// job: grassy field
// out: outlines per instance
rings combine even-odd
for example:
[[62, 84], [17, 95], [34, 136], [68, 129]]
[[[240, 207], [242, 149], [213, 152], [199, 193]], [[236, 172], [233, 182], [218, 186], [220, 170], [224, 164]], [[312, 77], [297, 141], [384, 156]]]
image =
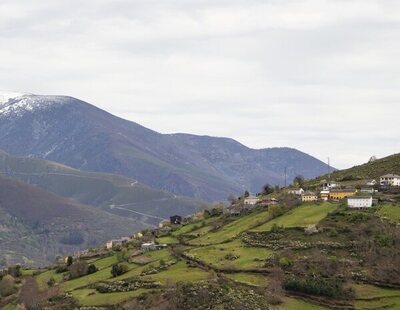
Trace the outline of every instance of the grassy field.
[[384, 217], [386, 217], [396, 222], [400, 222], [400, 206], [396, 205], [396, 206], [389, 205], [385, 205], [379, 208], [379, 214]]
[[111, 256], [99, 259], [92, 261], [89, 262], [92, 263], [100, 270], [108, 267], [118, 262], [116, 255], [113, 255]]
[[230, 279], [236, 282], [243, 283], [243, 284], [255, 286], [260, 287], [265, 287], [268, 283], [268, 278], [264, 276], [259, 274], [245, 273], [234, 273], [232, 274], [226, 274], [225, 276]]
[[150, 265], [158, 266], [161, 259], [165, 261], [166, 262], [175, 260], [173, 256], [171, 254], [168, 249], [162, 249], [164, 250], [155, 251], [151, 251], [146, 254], [146, 256], [147, 256], [153, 260], [148, 264], [142, 266], [138, 265], [132, 264], [129, 265], [130, 269], [128, 272], [122, 275], [115, 278], [111, 278], [110, 281], [114, 281], [126, 279], [136, 276], [137, 276]]
[[306, 302], [298, 299], [290, 298], [285, 298], [284, 300], [284, 304], [277, 307], [277, 309], [288, 310], [321, 310], [328, 309], [323, 307]]
[[76, 290], [71, 293], [73, 297], [77, 299], [81, 305], [86, 306], [91, 306], [114, 305], [135, 297], [138, 297], [150, 291], [145, 289], [139, 289], [134, 291], [128, 292], [122, 292], [108, 293], [102, 294], [93, 289], [79, 289], [81, 290]]
[[238, 236], [243, 232], [247, 230], [262, 224], [267, 220], [270, 214], [268, 210], [263, 210], [265, 211], [251, 213], [251, 214], [244, 216], [224, 226], [219, 230], [215, 232], [210, 232], [205, 235], [190, 241], [189, 244], [193, 245], [212, 244], [217, 244], [231, 239]]
[[171, 266], [166, 270], [159, 273], [142, 277], [145, 279], [147, 279], [160, 282], [164, 285], [168, 283], [187, 282], [196, 282], [208, 279], [211, 275], [211, 274], [199, 268], [188, 267], [185, 261], [181, 261]]
[[176, 244], [180, 242], [174, 237], [172, 236], [164, 236], [166, 237], [161, 237], [156, 239], [157, 242], [161, 244]]
[[305, 227], [311, 224], [316, 224], [326, 217], [328, 213], [336, 209], [337, 206], [329, 203], [325, 203], [321, 205], [304, 205], [296, 208], [268, 222], [251, 230], [257, 232], [268, 231], [272, 228], [274, 224], [288, 228], [293, 227]]
[[56, 273], [55, 270], [49, 270], [40, 274], [36, 277], [36, 281], [40, 290], [42, 291], [47, 289], [49, 287], [48, 286], [47, 282], [53, 277], [57, 284], [61, 282], [63, 278], [63, 274], [61, 273]]
[[217, 217], [213, 217], [200, 221], [185, 225], [176, 230], [171, 233], [171, 235], [176, 236], [183, 235], [199, 229], [206, 226], [210, 225], [210, 224], [218, 219]]
[[64, 291], [70, 291], [74, 290], [78, 288], [84, 287], [93, 283], [104, 280], [108, 279], [112, 276], [111, 273], [111, 267], [108, 267], [97, 272], [89, 275], [84, 276], [79, 278], [64, 282], [61, 286]]
[[[189, 254], [194, 255], [196, 259], [198, 259], [217, 268], [227, 268], [244, 269], [242, 270], [257, 268], [262, 268], [265, 259], [273, 254], [273, 251], [265, 248], [247, 247], [239, 240], [235, 240], [231, 242], [221, 244], [195, 248], [189, 251]], [[238, 256], [238, 258], [234, 260], [227, 259], [226, 256], [230, 254]]]
[[380, 288], [372, 285], [357, 284], [352, 286], [356, 293], [356, 300], [355, 304], [357, 309], [400, 309], [400, 290]]

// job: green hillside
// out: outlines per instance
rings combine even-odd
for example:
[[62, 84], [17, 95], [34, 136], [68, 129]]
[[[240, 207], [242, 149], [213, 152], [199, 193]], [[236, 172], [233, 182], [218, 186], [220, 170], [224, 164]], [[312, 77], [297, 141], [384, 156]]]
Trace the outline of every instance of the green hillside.
[[[18, 303], [50, 309], [74, 309], [80, 307], [99, 307], [94, 309], [301, 309], [400, 309], [400, 230], [397, 210], [400, 206], [390, 205], [378, 206], [366, 211], [350, 211], [341, 203], [327, 202], [323, 203], [308, 203], [297, 206], [283, 204], [271, 207], [259, 206], [247, 214], [238, 217], [225, 214], [211, 216], [206, 212], [203, 217], [195, 217], [186, 225], [174, 225], [168, 229], [146, 230], [127, 244], [110, 250], [94, 249], [82, 258], [74, 257], [70, 267], [62, 262], [48, 268], [39, 270], [24, 270], [23, 275], [15, 278], [14, 293], [0, 300], [0, 305], [14, 310]], [[169, 243], [167, 247], [159, 250], [141, 251], [141, 244], [152, 240]], [[87, 271], [94, 268], [93, 274]]]
[[186, 215], [195, 213], [202, 202], [191, 198], [174, 195], [165, 191], [153, 189], [129, 178], [111, 174], [86, 172], [68, 167], [54, 162], [31, 158], [19, 157], [12, 156], [0, 150], [0, 175], [16, 179], [37, 186], [61, 196], [72, 199], [83, 204], [92, 205], [114, 214], [135, 219], [146, 224], [157, 225], [163, 218], [167, 218], [173, 214], [179, 214]]
[[144, 224], [137, 221], [108, 213], [91, 206], [79, 204], [32, 186], [0, 176], [0, 269], [8, 264], [18, 263], [30, 266], [44, 266], [54, 261], [56, 256], [70, 253], [103, 243], [110, 239], [128, 235], [134, 231], [146, 228]]
[[[374, 179], [379, 182], [379, 177], [387, 173], [400, 174], [400, 154], [395, 154], [381, 159], [377, 159], [361, 165], [355, 166], [351, 168], [347, 169], [334, 171], [331, 175], [331, 180], [333, 180], [346, 183], [346, 182], [363, 184], [367, 181]], [[328, 179], [328, 175], [324, 175], [317, 178], [310, 180], [306, 182], [306, 186], [309, 187], [318, 185], [324, 180]]]

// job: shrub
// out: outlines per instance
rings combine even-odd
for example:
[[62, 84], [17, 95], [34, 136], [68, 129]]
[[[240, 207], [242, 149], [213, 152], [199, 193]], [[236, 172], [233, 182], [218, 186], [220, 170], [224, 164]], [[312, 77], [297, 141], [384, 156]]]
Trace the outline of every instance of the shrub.
[[68, 268], [69, 272], [69, 278], [72, 279], [80, 277], [88, 274], [88, 266], [87, 262], [82, 260], [83, 261], [78, 261], [74, 263]]
[[58, 265], [55, 270], [56, 273], [62, 273], [68, 271], [68, 269], [67, 265]]
[[227, 253], [229, 254], [226, 254], [224, 258], [227, 260], [231, 260], [232, 261], [238, 259], [239, 257], [238, 255], [231, 253]]
[[310, 277], [302, 277], [290, 276], [283, 281], [283, 287], [287, 290], [300, 292], [308, 294], [324, 296], [340, 299], [344, 299], [353, 297], [353, 292], [343, 288], [343, 283], [341, 280], [334, 278]]
[[288, 268], [292, 266], [293, 264], [293, 263], [289, 258], [285, 257], [281, 257], [279, 260], [279, 265], [283, 268]]
[[14, 265], [16, 266], [12, 266], [8, 267], [7, 273], [13, 277], [16, 278], [16, 277], [20, 277], [22, 274], [21, 270], [21, 266], [19, 265]]
[[87, 274], [89, 274], [87, 275], [92, 274], [98, 271], [98, 269], [94, 264], [90, 264], [88, 267]]
[[55, 282], [55, 280], [52, 276], [47, 282], [47, 285], [50, 287], [54, 286]]
[[9, 295], [13, 294], [15, 290], [14, 287], [15, 282], [14, 278], [10, 275], [7, 275], [3, 277], [3, 278], [0, 282], [0, 295], [3, 297], [9, 296]]
[[121, 275], [127, 272], [128, 270], [128, 266], [124, 264], [120, 264], [118, 263], [113, 265], [112, 266], [111, 273], [113, 277], [116, 277]]
[[66, 261], [67, 266], [68, 266], [72, 265], [73, 261], [73, 257], [72, 256], [68, 256], [67, 259], [67, 263]]

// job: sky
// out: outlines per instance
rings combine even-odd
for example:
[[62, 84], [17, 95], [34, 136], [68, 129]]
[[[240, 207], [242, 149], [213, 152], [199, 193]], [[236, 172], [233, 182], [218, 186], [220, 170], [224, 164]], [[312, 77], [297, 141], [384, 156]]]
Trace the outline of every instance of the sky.
[[334, 168], [344, 168], [366, 162], [373, 155], [381, 157], [400, 152], [400, 1], [395, 0], [120, 0], [0, 0], [0, 89], [39, 94], [69, 95], [89, 102], [112, 113], [163, 133], [183, 132], [204, 135], [231, 137], [252, 148], [287, 146], [296, 148], [325, 161], [329, 157]]

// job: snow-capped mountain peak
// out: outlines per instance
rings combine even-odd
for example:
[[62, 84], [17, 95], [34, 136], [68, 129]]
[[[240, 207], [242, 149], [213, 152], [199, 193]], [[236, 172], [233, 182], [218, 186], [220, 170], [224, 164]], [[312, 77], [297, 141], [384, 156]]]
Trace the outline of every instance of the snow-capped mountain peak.
[[38, 110], [42, 110], [52, 106], [64, 104], [67, 100], [67, 97], [61, 96], [45, 96], [29, 94], [25, 93], [9, 92], [0, 92], [0, 116], [20, 116], [27, 112], [32, 112]]

